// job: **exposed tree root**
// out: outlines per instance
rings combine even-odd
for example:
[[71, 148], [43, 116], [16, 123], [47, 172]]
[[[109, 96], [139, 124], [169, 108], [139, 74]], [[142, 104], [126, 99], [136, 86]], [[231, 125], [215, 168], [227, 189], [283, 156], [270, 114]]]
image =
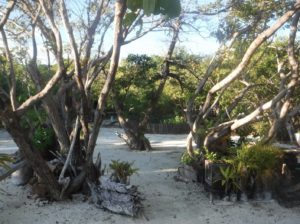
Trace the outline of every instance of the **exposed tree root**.
[[116, 135], [125, 141], [130, 150], [136, 150], [141, 151], [145, 150], [148, 151], [152, 150], [152, 148], [148, 139], [141, 134], [135, 135], [129, 135], [131, 136], [121, 134], [117, 132], [116, 131]]

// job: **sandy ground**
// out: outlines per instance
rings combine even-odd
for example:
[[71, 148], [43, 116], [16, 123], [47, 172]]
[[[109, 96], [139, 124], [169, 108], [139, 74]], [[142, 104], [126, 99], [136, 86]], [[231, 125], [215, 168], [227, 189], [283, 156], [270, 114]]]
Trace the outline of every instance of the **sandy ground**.
[[[199, 223], [215, 224], [224, 223], [257, 223], [266, 224], [270, 223], [293, 224], [300, 224], [300, 208], [295, 208], [289, 209], [282, 207], [275, 202], [263, 203], [254, 202], [217, 205], [210, 204], [208, 194], [201, 185], [199, 186], [195, 183], [189, 183], [175, 182], [173, 178], [180, 163], [180, 156], [184, 152], [186, 135], [146, 135], [150, 140], [154, 150], [150, 152], [129, 152], [124, 142], [115, 135], [115, 131], [124, 132], [118, 128], [102, 128], [97, 142], [97, 146], [95, 152], [95, 159], [98, 152], [101, 152], [103, 163], [107, 164], [113, 159], [121, 159], [121, 161], [135, 161], [133, 167], [139, 168], [139, 176], [135, 175], [131, 176], [131, 184], [138, 185], [140, 191], [151, 196], [147, 198], [144, 202], [146, 218], [136, 219], [115, 214], [95, 208], [88, 200], [85, 202], [73, 200], [48, 204], [30, 197], [30, 186], [13, 186], [9, 178], [4, 182], [0, 182], [0, 188], [9, 192], [12, 196], [4, 196], [0, 195], [0, 224], [29, 224], [33, 223], [56, 224], [79, 224], [84, 223], [88, 224], [101, 223], [129, 223], [173, 224], [182, 223], [190, 224]], [[0, 134], [0, 153], [13, 153], [17, 148], [11, 138], [5, 131]]]

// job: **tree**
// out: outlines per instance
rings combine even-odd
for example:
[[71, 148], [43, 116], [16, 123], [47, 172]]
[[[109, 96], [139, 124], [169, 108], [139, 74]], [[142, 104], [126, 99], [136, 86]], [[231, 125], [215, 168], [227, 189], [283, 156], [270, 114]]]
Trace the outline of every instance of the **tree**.
[[[8, 65], [10, 79], [8, 83], [10, 88], [9, 93], [0, 96], [0, 118], [5, 128], [10, 134], [35, 171], [45, 184], [46, 189], [54, 200], [62, 200], [78, 190], [84, 184], [90, 183], [97, 184], [100, 173], [100, 154], [95, 164], [93, 158], [94, 151], [101, 124], [103, 120], [102, 116], [107, 98], [113, 84], [118, 66], [121, 46], [129, 43], [143, 36], [161, 24], [162, 20], [154, 21], [146, 31], [142, 29], [141, 17], [145, 16], [141, 13], [142, 1], [124, 0], [117, 0], [111, 3], [109, 0], [87, 1], [83, 3], [86, 7], [78, 8], [65, 0], [53, 1], [10, 0], [5, 8], [0, 23], [0, 29], [4, 46], [6, 62], [3, 66], [3, 70]], [[42, 101], [48, 117], [48, 121], [53, 128], [62, 152], [69, 154], [58, 181], [54, 176], [50, 169], [43, 160], [31, 141], [27, 133], [20, 124], [20, 120], [30, 108]], [[16, 72], [10, 48], [10, 44], [7, 40], [7, 32], [16, 41], [25, 41], [32, 40], [32, 56], [25, 50], [25, 68], [34, 83], [37, 93], [25, 100], [19, 106], [16, 100]], [[89, 116], [91, 86], [99, 74], [104, 68], [110, 62], [104, 85], [98, 98], [98, 104], [95, 112], [93, 124], [93, 133], [89, 132], [88, 124]], [[36, 31], [40, 32], [47, 55], [48, 63], [48, 80], [41, 75], [46, 70], [37, 64], [38, 55]], [[178, 8], [169, 10], [169, 5], [157, 5], [163, 2], [150, 1], [148, 5], [144, 7], [148, 15], [159, 9], [159, 13], [163, 13], [171, 18], [179, 15]], [[114, 40], [111, 48], [105, 55], [101, 53], [105, 34], [114, 20]], [[141, 29], [136, 36], [126, 41], [127, 35], [140, 25]], [[72, 165], [73, 175], [64, 177], [66, 167]], [[72, 110], [76, 112], [77, 116], [75, 129], [72, 128], [73, 115]], [[69, 42], [64, 47], [62, 28], [66, 33]], [[80, 145], [79, 136], [80, 128], [84, 134], [84, 144]], [[50, 61], [50, 52], [54, 55], [56, 64], [51, 66]], [[51, 92], [57, 84], [61, 85], [55, 95]], [[18, 25], [20, 33], [11, 28], [10, 24]], [[76, 19], [82, 22], [78, 23], [71, 19], [76, 15], [80, 16]], [[125, 15], [127, 8], [127, 3], [132, 12]], [[93, 48], [97, 43], [97, 52], [93, 53]], [[51, 75], [51, 69], [56, 69], [55, 74]], [[62, 112], [62, 118], [59, 113], [59, 108]], [[83, 16], [83, 12], [87, 13], [87, 17]], [[72, 57], [71, 62], [69, 57], [70, 53]], [[63, 58], [67, 54], [68, 59]], [[10, 13], [15, 10], [14, 14]]]
[[114, 103], [115, 107], [120, 123], [126, 134], [126, 136], [118, 133], [117, 134], [120, 138], [124, 139], [129, 148], [133, 150], [151, 150], [150, 142], [144, 135], [151, 117], [155, 109], [157, 103], [162, 93], [168, 76], [170, 76], [169, 65], [168, 59], [169, 61], [172, 56], [173, 52], [175, 48], [175, 45], [178, 39], [179, 30], [181, 26], [181, 22], [180, 18], [179, 18], [169, 25], [173, 31], [173, 35], [172, 40], [170, 44], [166, 58], [164, 62], [163, 68], [161, 72], [161, 76], [159, 85], [156, 90], [152, 91], [152, 96], [150, 104], [144, 117], [137, 127], [133, 126], [128, 121], [127, 123], [124, 117], [122, 111], [121, 106], [115, 94], [114, 95]]
[[[288, 113], [292, 95], [295, 88], [298, 84], [297, 68], [295, 63], [294, 48], [295, 30], [298, 20], [298, 14], [300, 3], [298, 2], [290, 8], [286, 7], [292, 4], [292, 2], [287, 3], [281, 12], [276, 12], [282, 15], [272, 26], [268, 27], [268, 21], [274, 17], [276, 3], [272, 4], [266, 4], [263, 2], [251, 6], [251, 1], [244, 5], [237, 3], [234, 7], [252, 7], [249, 12], [242, 10], [243, 14], [239, 16], [245, 21], [249, 21], [249, 18], [253, 18], [252, 22], [243, 28], [237, 27], [241, 24], [235, 23], [234, 26], [239, 25], [231, 30], [232, 26], [230, 21], [226, 28], [226, 32], [222, 34], [221, 29], [218, 30], [217, 36], [221, 41], [221, 45], [218, 51], [214, 56], [206, 71], [205, 78], [201, 80], [196, 91], [189, 101], [187, 111], [187, 116], [191, 129], [191, 131], [187, 139], [187, 149], [192, 159], [196, 169], [200, 170], [204, 169], [197, 165], [196, 158], [193, 150], [192, 141], [207, 114], [219, 100], [229, 86], [233, 84], [235, 80], [241, 78], [250, 62], [257, 49], [268, 39], [274, 35], [276, 31], [289, 21], [294, 14], [289, 43], [289, 60], [294, 76], [290, 83], [285, 87], [267, 103], [263, 103], [255, 110], [247, 116], [239, 116], [234, 119], [224, 123], [218, 124], [214, 128], [210, 129], [208, 134], [205, 139], [204, 144], [209, 150], [213, 151], [216, 147], [219, 139], [227, 135], [232, 131], [256, 119], [256, 117], [269, 109], [269, 114], [272, 114], [272, 110], [280, 100], [286, 97], [282, 107], [280, 105], [277, 109], [278, 118], [272, 123], [272, 126], [266, 138], [266, 142], [269, 142], [279, 128], [284, 122]], [[252, 31], [253, 39], [251, 43], [245, 50], [239, 61], [238, 65], [219, 82], [212, 87], [208, 92], [203, 106], [199, 111], [196, 119], [193, 120], [191, 114], [195, 98], [200, 94], [208, 79], [216, 68], [221, 65], [229, 50], [238, 37], [242, 37], [242, 35], [246, 35], [248, 31]], [[239, 101], [245, 94], [240, 95], [232, 105], [231, 110], [227, 111], [227, 115], [235, 108]], [[245, 92], [254, 86], [248, 83]], [[219, 93], [214, 102], [212, 101], [217, 93]], [[233, 16], [229, 13], [229, 18], [238, 18]], [[222, 47], [224, 43], [228, 43], [226, 47]], [[229, 33], [230, 40], [225, 34]], [[233, 14], [239, 12], [237, 9]], [[255, 61], [252, 65], [255, 66]], [[249, 68], [251, 71], [251, 64]]]

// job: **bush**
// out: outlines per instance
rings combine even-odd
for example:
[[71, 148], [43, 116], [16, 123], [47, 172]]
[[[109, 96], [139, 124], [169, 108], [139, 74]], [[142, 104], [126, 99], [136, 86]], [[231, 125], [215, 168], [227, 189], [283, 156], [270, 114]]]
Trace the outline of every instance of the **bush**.
[[51, 145], [52, 143], [54, 131], [52, 128], [46, 129], [48, 128], [44, 128], [38, 127], [38, 128], [35, 132], [33, 137], [30, 137], [31, 140], [36, 148], [40, 150], [44, 150], [46, 147]]
[[[182, 155], [180, 159], [181, 159], [181, 163], [190, 166], [192, 165], [192, 160], [188, 153], [187, 149]], [[195, 155], [198, 160], [200, 159], [201, 152], [199, 148], [197, 151], [194, 151]]]
[[186, 123], [186, 119], [184, 117], [176, 116], [174, 118], [164, 119], [163, 122], [165, 124], [182, 124]]
[[112, 174], [113, 177], [115, 177], [115, 182], [120, 183], [126, 184], [127, 182], [128, 177], [129, 177], [135, 173], [138, 175], [137, 171], [140, 170], [137, 168], [133, 169], [132, 166], [134, 163], [133, 161], [132, 163], [126, 162], [119, 162], [119, 160], [111, 160], [112, 162], [113, 163], [109, 164], [109, 168], [114, 171]]
[[[7, 166], [6, 162], [13, 162], [13, 160], [10, 156], [6, 154], [0, 153], [0, 168], [5, 168], [3, 169], [9, 170], [10, 168], [11, 167]], [[2, 193], [8, 194], [8, 193], [0, 188], [0, 194], [4, 194]], [[0, 173], [0, 175], [3, 175], [3, 173]]]
[[237, 148], [236, 155], [233, 155], [229, 158], [224, 161], [232, 165], [232, 169], [236, 170], [241, 188], [245, 190], [249, 174], [255, 174], [256, 189], [261, 190], [263, 184], [265, 188], [269, 190], [273, 187], [275, 182], [276, 176], [277, 167], [279, 163], [279, 157], [283, 155], [283, 151], [282, 150], [271, 145], [266, 145], [262, 142], [258, 142], [254, 145], [248, 145], [242, 144], [242, 148]]

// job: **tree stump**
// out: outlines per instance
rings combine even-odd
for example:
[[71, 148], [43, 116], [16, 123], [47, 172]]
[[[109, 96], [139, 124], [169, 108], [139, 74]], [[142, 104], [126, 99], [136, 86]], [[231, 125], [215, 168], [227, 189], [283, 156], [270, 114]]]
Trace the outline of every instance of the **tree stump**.
[[119, 214], [127, 215], [136, 218], [140, 217], [142, 213], [143, 206], [140, 201], [144, 199], [141, 194], [138, 190], [136, 186], [117, 183], [111, 181], [109, 176], [100, 176], [100, 186], [97, 186], [91, 183], [89, 183], [92, 193], [93, 201], [96, 207], [106, 209], [112, 212]]

